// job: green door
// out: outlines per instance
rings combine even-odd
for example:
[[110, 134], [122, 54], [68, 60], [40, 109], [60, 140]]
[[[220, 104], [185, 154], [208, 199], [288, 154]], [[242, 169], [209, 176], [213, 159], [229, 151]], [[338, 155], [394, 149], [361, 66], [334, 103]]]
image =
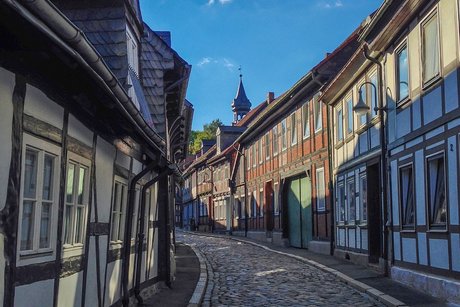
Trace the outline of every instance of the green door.
[[288, 218], [289, 240], [291, 246], [302, 248], [308, 248], [308, 243], [312, 237], [311, 193], [311, 187], [310, 180], [306, 177], [299, 178], [290, 180], [287, 187], [287, 200]]
[[302, 248], [308, 248], [308, 244], [312, 237], [312, 223], [311, 200], [311, 182], [308, 177], [304, 177], [299, 180], [300, 182], [300, 190], [301, 222]]

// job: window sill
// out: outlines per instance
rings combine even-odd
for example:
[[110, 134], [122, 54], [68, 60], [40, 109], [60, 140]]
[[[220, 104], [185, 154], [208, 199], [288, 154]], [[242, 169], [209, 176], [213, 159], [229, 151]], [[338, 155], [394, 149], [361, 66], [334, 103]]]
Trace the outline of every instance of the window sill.
[[303, 138], [303, 140], [305, 140], [309, 138], [310, 138], [310, 134], [306, 135], [304, 135]]
[[20, 251], [19, 254], [20, 259], [26, 259], [40, 257], [49, 256], [53, 254], [54, 252], [50, 247], [49, 249], [33, 250], [24, 251]]
[[354, 135], [351, 131], [347, 136], [344, 141], [345, 142], [347, 143], [348, 142], [354, 138]]
[[401, 231], [400, 229], [400, 233], [414, 233], [416, 232], [415, 228], [407, 228], [410, 226], [402, 226]]
[[441, 79], [442, 81], [441, 74], [439, 73], [427, 81], [422, 83], [422, 89], [423, 91], [427, 91], [431, 89], [430, 88], [435, 86]]
[[396, 103], [397, 109], [403, 110], [404, 109], [410, 105], [411, 100], [409, 96], [401, 100]]
[[341, 140], [335, 144], [334, 148], [337, 149], [341, 148], [344, 144], [344, 142], [345, 141]]
[[427, 231], [427, 232], [432, 233], [448, 233], [447, 225], [439, 226], [440, 227], [446, 227], [442, 229], [441, 228], [437, 228], [437, 227], [433, 225], [434, 226], [430, 226], [428, 230]]

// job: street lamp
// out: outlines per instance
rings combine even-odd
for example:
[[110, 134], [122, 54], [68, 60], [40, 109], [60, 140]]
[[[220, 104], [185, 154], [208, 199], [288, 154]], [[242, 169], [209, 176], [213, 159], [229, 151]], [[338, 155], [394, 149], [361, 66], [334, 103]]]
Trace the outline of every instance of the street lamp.
[[[359, 96], [357, 104], [353, 107], [353, 111], [354, 111], [359, 115], [363, 115], [368, 112], [370, 108], [364, 101], [362, 95], [362, 87], [368, 84], [370, 84], [374, 89], [373, 94], [374, 92], [374, 97], [375, 101], [379, 101], [378, 102], [380, 106], [380, 101], [377, 100], [377, 89], [376, 85], [374, 83], [367, 81], [362, 84], [359, 88]], [[375, 113], [381, 110], [385, 111], [389, 110], [385, 107], [376, 106], [374, 109]]]

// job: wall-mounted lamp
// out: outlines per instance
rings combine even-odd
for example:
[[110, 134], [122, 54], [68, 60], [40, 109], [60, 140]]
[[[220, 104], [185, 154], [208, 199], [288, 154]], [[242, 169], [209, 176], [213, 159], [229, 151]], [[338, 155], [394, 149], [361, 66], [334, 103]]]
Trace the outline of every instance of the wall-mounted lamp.
[[[365, 103], [363, 98], [362, 95], [362, 87], [368, 84], [370, 84], [374, 89], [373, 93], [375, 101], [377, 101], [377, 89], [376, 85], [371, 82], [364, 82], [359, 88], [359, 96], [357, 104], [353, 107], [353, 111], [354, 111], [359, 115], [363, 115], [369, 111], [370, 107]], [[373, 109], [377, 112], [381, 110], [386, 111], [388, 110], [387, 107], [377, 107], [377, 106]]]

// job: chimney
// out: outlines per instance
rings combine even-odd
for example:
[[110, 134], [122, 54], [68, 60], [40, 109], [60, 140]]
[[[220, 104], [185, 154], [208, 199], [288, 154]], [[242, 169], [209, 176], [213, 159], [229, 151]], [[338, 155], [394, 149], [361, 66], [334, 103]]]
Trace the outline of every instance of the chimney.
[[268, 92], [267, 95], [267, 104], [269, 104], [275, 99], [274, 96], [274, 92]]

